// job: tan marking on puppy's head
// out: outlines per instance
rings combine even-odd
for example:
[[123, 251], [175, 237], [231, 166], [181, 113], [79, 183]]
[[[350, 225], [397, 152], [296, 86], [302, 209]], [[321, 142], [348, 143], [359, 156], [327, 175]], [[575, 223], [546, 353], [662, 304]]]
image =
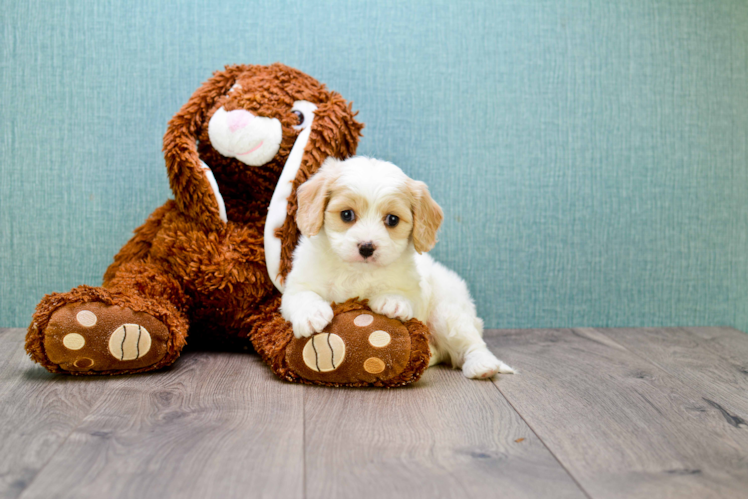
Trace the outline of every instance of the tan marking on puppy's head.
[[415, 249], [419, 253], [428, 252], [434, 247], [437, 241], [437, 232], [443, 220], [443, 212], [440, 206], [433, 200], [425, 183], [409, 179], [406, 185], [410, 199], [413, 216], [413, 241]]
[[[369, 209], [369, 204], [367, 200], [360, 196], [344, 185], [336, 185], [332, 183], [328, 195], [328, 201], [323, 214], [325, 227], [327, 232], [336, 232], [341, 233], [346, 231], [356, 224], [357, 220], [356, 218], [365, 213]], [[341, 215], [345, 211], [351, 211], [353, 219], [348, 222], [344, 221]]]
[[362, 157], [355, 157], [344, 161], [328, 160], [316, 175], [300, 188], [297, 222], [303, 234], [309, 237], [318, 234], [323, 228], [333, 251], [344, 261], [384, 266], [399, 258], [411, 242], [418, 253], [431, 250], [436, 242], [436, 233], [443, 219], [441, 208], [431, 197], [425, 184], [408, 178], [398, 167], [388, 162]]
[[397, 194], [386, 196], [381, 199], [379, 211], [386, 225], [386, 218], [391, 215], [397, 217], [398, 223], [393, 227], [387, 226], [388, 231], [392, 239], [406, 239], [412, 234], [414, 220], [413, 214], [409, 200], [407, 191], [403, 192], [402, 191]]
[[344, 261], [370, 264], [380, 266], [385, 266], [397, 259], [408, 247], [412, 230], [412, 211], [408, 199], [409, 195], [402, 180], [389, 176], [373, 179], [364, 177], [352, 179], [357, 174], [348, 169], [336, 178], [329, 188], [323, 223], [324, 231], [330, 242], [332, 250]]
[[331, 193], [332, 184], [338, 179], [340, 161], [331, 157], [324, 161], [318, 172], [312, 176], [309, 180], [300, 186], [297, 191], [298, 207], [296, 214], [296, 222], [301, 234], [308, 238], [317, 235], [323, 226], [325, 212]]

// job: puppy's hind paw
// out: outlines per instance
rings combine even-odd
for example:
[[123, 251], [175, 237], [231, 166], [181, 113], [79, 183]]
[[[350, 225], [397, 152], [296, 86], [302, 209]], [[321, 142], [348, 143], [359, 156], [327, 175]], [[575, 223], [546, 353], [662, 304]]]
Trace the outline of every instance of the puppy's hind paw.
[[292, 321], [293, 331], [296, 338], [308, 337], [315, 333], [319, 332], [332, 321], [334, 314], [330, 305], [322, 302], [321, 303], [309, 305], [297, 313]]
[[468, 378], [477, 379], [487, 379], [492, 377], [498, 373], [507, 374], [511, 374], [515, 373], [514, 369], [504, 363], [495, 357], [491, 352], [486, 349], [482, 349], [469, 353], [466, 357], [462, 367], [463, 375]]

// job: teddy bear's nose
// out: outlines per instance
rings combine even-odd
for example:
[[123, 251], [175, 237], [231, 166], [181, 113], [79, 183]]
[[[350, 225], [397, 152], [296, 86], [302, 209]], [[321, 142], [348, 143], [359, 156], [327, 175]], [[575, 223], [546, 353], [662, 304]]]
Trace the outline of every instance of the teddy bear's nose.
[[239, 110], [234, 110], [227, 113], [227, 121], [230, 131], [234, 132], [245, 127], [255, 116], [251, 113], [247, 111], [242, 109], [237, 109]]

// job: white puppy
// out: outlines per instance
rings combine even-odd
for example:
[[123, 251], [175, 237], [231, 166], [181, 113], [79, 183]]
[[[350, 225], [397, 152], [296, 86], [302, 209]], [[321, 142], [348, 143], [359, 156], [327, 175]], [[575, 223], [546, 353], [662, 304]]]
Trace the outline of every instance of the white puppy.
[[281, 307], [282, 316], [291, 323], [296, 337], [306, 337], [322, 330], [334, 318], [330, 302], [343, 302], [352, 297], [368, 299], [373, 312], [404, 321], [414, 317], [428, 325], [433, 337], [431, 365], [448, 360], [468, 378], [488, 378], [498, 373], [513, 373], [512, 369], [494, 356], [487, 348], [482, 338], [483, 322], [476, 314], [476, 310], [465, 283], [458, 275], [433, 260], [427, 253], [436, 244], [436, 233], [443, 219], [442, 210], [431, 197], [425, 184], [408, 178], [396, 165], [360, 156], [344, 161], [328, 158], [319, 171], [299, 188], [297, 222], [302, 237], [295, 251], [292, 270], [287, 277]]

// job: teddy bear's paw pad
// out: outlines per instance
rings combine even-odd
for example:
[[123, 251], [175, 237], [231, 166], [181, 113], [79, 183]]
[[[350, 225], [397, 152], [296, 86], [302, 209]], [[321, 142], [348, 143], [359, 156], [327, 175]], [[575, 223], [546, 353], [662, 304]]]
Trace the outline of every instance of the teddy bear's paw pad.
[[329, 333], [321, 333], [311, 337], [304, 347], [302, 355], [305, 365], [309, 368], [317, 372], [328, 372], [336, 370], [342, 363], [345, 357], [345, 344], [341, 337], [337, 335]]
[[145, 356], [149, 352], [151, 345], [151, 337], [147, 329], [140, 324], [123, 324], [113, 332], [109, 339], [109, 351], [112, 356], [121, 361], [131, 361]]
[[411, 352], [411, 341], [407, 328], [399, 321], [365, 310], [356, 310], [338, 314], [320, 333], [308, 338], [293, 339], [287, 348], [286, 358], [290, 368], [304, 379], [332, 384], [349, 385], [363, 385], [384, 382], [401, 374], [408, 364]]
[[44, 348], [50, 361], [57, 364], [64, 370], [72, 372], [107, 372], [128, 371], [154, 365], [166, 355], [169, 331], [163, 323], [147, 313], [133, 311], [125, 307], [95, 302], [70, 304], [58, 309], [53, 313], [44, 332]]

